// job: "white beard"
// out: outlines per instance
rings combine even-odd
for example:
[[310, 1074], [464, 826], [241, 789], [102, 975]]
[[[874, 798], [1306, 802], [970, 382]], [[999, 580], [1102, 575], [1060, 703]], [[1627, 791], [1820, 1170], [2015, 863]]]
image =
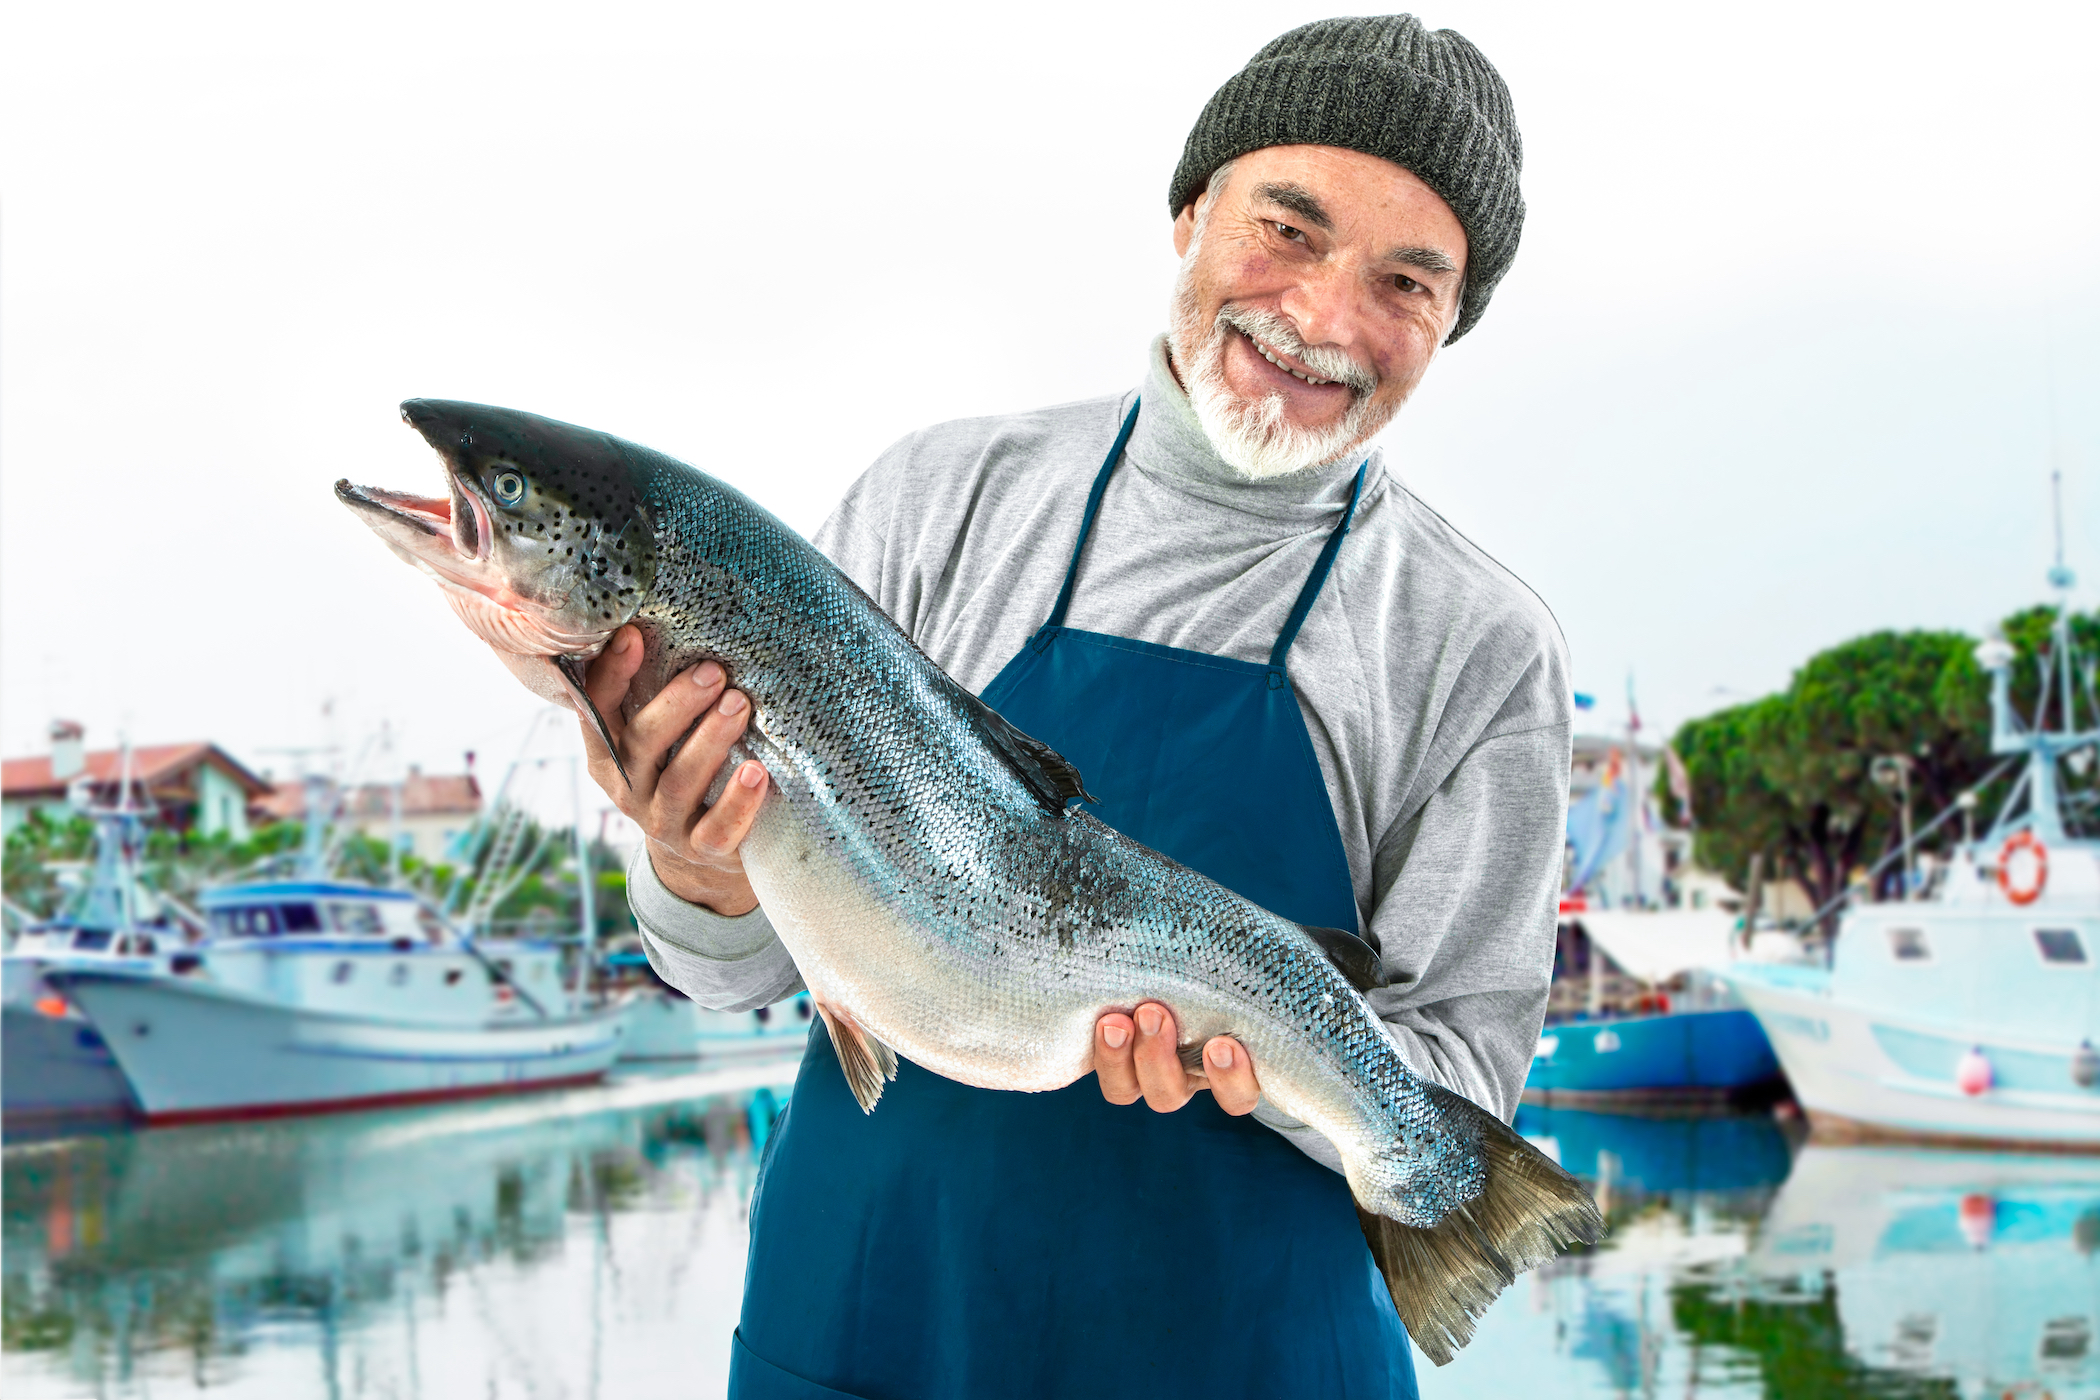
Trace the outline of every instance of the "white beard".
[[[1374, 406], [1375, 373], [1338, 350], [1305, 345], [1290, 322], [1268, 311], [1227, 302], [1208, 327], [1201, 324], [1192, 278], [1203, 232], [1200, 218], [1176, 278], [1168, 343], [1201, 428], [1221, 458], [1250, 480], [1261, 480], [1333, 464], [1385, 426], [1397, 407]], [[1280, 391], [1251, 401], [1234, 392], [1225, 376], [1225, 357], [1229, 336], [1245, 334], [1300, 362], [1320, 377], [1347, 385], [1356, 396], [1342, 418], [1328, 428], [1305, 428], [1288, 421], [1288, 401]]]

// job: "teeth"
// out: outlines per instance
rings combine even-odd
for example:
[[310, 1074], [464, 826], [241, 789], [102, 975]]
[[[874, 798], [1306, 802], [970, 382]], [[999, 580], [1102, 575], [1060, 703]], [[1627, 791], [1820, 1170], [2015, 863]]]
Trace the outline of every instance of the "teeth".
[[1333, 382], [1310, 376], [1290, 368], [1277, 359], [1265, 346], [1249, 337], [1250, 342], [1264, 358], [1277, 367], [1311, 385], [1323, 386]]

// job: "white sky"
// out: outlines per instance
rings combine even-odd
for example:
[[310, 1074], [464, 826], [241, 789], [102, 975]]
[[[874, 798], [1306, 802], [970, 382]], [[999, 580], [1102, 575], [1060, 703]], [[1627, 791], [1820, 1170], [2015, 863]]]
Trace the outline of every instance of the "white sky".
[[[53, 714], [84, 720], [91, 744], [212, 737], [257, 766], [289, 764], [271, 751], [394, 728], [397, 760], [456, 770], [462, 749], [503, 764], [538, 705], [329, 493], [337, 476], [415, 489], [438, 476], [394, 405], [415, 394], [492, 401], [578, 421], [656, 446], [739, 485], [806, 532], [884, 445], [922, 424], [1118, 391], [1137, 379], [1173, 274], [1165, 186], [1187, 130], [1208, 94], [1265, 41], [1328, 5], [414, 6], [9, 5], [0, 43], [0, 750], [40, 753]], [[1385, 441], [1401, 475], [1554, 606], [1602, 726], [1619, 722], [1631, 671], [1651, 728], [1778, 686], [1812, 650], [1878, 626], [1982, 626], [2044, 593], [2050, 465], [2064, 469], [2069, 553], [2091, 607], [2100, 566], [2100, 6], [1576, 5], [1436, 0], [1423, 14], [1477, 41], [1512, 85], [1526, 146], [1524, 248], [1479, 329], [1441, 360]]]

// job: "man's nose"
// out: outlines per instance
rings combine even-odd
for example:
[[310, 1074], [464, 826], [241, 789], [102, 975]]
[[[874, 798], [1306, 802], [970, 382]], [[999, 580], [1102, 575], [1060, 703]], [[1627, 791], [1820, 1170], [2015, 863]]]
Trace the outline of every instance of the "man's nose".
[[1278, 308], [1291, 321], [1307, 346], [1329, 346], [1349, 352], [1354, 342], [1356, 321], [1361, 312], [1352, 279], [1339, 268], [1324, 265], [1310, 268], [1285, 291]]

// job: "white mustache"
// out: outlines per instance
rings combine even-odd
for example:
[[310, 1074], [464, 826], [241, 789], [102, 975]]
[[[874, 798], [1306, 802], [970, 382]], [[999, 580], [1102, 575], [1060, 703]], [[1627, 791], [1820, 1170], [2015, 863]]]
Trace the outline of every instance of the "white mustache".
[[1342, 384], [1360, 394], [1369, 394], [1378, 387], [1378, 378], [1374, 371], [1338, 349], [1324, 346], [1307, 346], [1288, 320], [1269, 310], [1227, 303], [1218, 311], [1215, 326], [1218, 333], [1234, 330], [1298, 361], [1318, 377]]

